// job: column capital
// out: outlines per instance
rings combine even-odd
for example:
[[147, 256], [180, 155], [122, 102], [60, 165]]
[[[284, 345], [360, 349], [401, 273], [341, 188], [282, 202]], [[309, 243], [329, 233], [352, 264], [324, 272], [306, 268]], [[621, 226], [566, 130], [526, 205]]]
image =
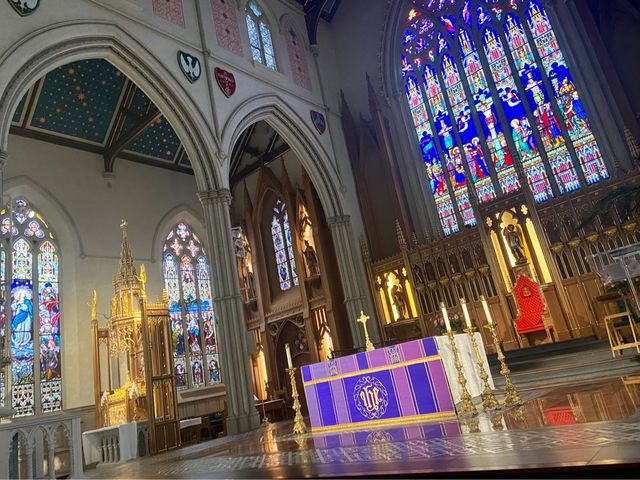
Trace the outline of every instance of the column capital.
[[339, 216], [328, 217], [327, 219], [328, 227], [333, 228], [339, 225], [345, 225], [349, 223], [350, 221], [350, 216], [348, 215], [337, 215]]
[[203, 206], [210, 203], [217, 202], [222, 202], [227, 203], [229, 206], [231, 202], [231, 193], [229, 189], [225, 188], [215, 189], [196, 192], [199, 199]]

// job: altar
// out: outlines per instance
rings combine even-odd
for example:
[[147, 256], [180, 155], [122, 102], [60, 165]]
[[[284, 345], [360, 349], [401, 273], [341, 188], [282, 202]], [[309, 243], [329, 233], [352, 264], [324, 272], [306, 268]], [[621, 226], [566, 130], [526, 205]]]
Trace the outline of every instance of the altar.
[[[366, 427], [402, 425], [408, 422], [440, 420], [456, 417], [455, 405], [460, 399], [460, 391], [448, 337], [430, 337], [301, 367], [301, 371], [311, 426], [314, 433], [332, 432], [355, 427]], [[465, 374], [469, 381], [467, 386], [472, 396], [480, 396], [483, 387], [478, 380], [476, 358], [468, 334], [454, 336]], [[474, 333], [487, 373], [489, 369], [480, 334]], [[489, 382], [493, 388], [493, 381], [489, 374]]]

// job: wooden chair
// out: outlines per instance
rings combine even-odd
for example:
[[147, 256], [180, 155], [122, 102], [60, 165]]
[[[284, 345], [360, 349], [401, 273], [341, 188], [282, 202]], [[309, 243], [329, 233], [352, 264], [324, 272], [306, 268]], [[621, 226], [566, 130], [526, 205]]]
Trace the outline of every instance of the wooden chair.
[[539, 284], [525, 275], [520, 275], [518, 278], [514, 287], [513, 293], [517, 306], [519, 315], [515, 320], [515, 324], [516, 330], [521, 340], [525, 338], [527, 334], [542, 331], [546, 333], [547, 341], [550, 343], [554, 341], [554, 327], [541, 291]]
[[[604, 321], [609, 341], [612, 354], [614, 358], [618, 355], [622, 355], [622, 350], [630, 348], [635, 348], [638, 354], [640, 354], [640, 333], [637, 322], [626, 300], [624, 300], [624, 311], [604, 316]], [[623, 334], [630, 334], [632, 339], [627, 339]]]

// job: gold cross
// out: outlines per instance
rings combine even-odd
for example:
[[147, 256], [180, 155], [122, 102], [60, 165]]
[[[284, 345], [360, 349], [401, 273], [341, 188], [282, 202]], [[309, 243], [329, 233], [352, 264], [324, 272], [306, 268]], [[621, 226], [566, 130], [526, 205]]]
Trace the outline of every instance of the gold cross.
[[370, 317], [364, 314], [364, 313], [361, 309], [360, 316], [360, 317], [356, 319], [358, 323], [362, 323], [364, 329], [365, 339], [365, 348], [367, 352], [370, 351], [374, 350], [374, 347], [369, 337], [367, 327], [367, 321]]

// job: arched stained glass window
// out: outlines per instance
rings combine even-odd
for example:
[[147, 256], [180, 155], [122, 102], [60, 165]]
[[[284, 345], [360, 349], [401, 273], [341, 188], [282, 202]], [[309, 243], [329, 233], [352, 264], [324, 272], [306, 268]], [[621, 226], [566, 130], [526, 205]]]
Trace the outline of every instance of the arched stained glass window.
[[[474, 224], [469, 188], [480, 203], [492, 200], [498, 192], [504, 195], [519, 190], [526, 181], [537, 203], [553, 198], [554, 187], [561, 194], [578, 189], [584, 184], [592, 184], [608, 177], [607, 169], [592, 131], [588, 117], [545, 11], [539, 0], [410, 0], [412, 4], [406, 17], [406, 28], [402, 41], [401, 71], [405, 81], [408, 100], [444, 234], [457, 232], [450, 219], [459, 215], [467, 226]], [[450, 217], [442, 214], [442, 204], [451, 204]], [[447, 175], [434, 176], [434, 165], [446, 171]], [[439, 146], [425, 141], [432, 139], [432, 131], [438, 135]], [[515, 161], [521, 164], [524, 178], [518, 177]], [[429, 108], [424, 108], [423, 91]], [[424, 145], [430, 145], [428, 156]]]
[[62, 410], [62, 396], [59, 285], [59, 260], [54, 236], [42, 216], [23, 199], [18, 199], [1, 211], [0, 232], [4, 240], [0, 245], [0, 342], [8, 341], [8, 352], [11, 358], [10, 377], [4, 379], [4, 372], [0, 372], [0, 404], [8, 404], [7, 394], [11, 394], [11, 406], [16, 412], [15, 416], [25, 416]]
[[212, 304], [211, 281], [210, 272], [205, 250], [200, 240], [187, 223], [181, 220], [167, 235], [163, 250], [163, 274], [165, 285], [169, 298], [169, 311], [171, 322], [174, 367], [177, 388], [182, 389], [220, 382], [218, 353], [216, 339], [216, 330]]
[[246, 8], [246, 20], [253, 59], [271, 69], [276, 70], [276, 63], [271, 34], [266, 18], [262, 11], [255, 2], [249, 1]]
[[298, 285], [299, 283], [294, 256], [293, 245], [286, 206], [281, 200], [277, 200], [273, 208], [273, 215], [271, 223], [271, 233], [274, 247], [277, 273], [280, 288], [283, 292], [289, 289], [294, 285]]

